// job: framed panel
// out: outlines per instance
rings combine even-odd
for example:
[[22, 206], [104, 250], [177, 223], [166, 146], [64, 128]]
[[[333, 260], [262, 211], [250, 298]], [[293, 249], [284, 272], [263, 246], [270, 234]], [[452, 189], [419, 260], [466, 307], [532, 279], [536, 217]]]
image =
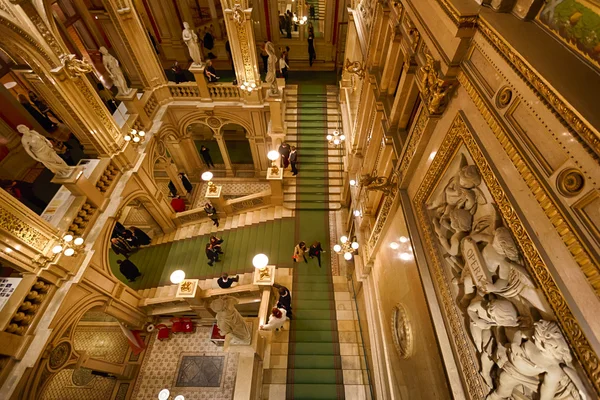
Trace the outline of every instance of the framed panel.
[[598, 358], [552, 276], [540, 253], [467, 124], [463, 113], [458, 113], [413, 199], [438, 298], [444, 310], [445, 321], [470, 399], [499, 398], [537, 398], [542, 386], [559, 397], [578, 399], [582, 393], [597, 395], [600, 391], [600, 368]]

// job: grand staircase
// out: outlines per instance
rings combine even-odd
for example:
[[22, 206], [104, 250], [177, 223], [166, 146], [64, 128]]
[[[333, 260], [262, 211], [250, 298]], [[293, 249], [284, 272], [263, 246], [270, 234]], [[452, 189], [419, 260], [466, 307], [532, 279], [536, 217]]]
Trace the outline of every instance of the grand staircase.
[[[299, 210], [336, 210], [340, 208], [343, 171], [343, 150], [327, 144], [326, 134], [331, 134], [340, 126], [338, 97], [336, 87], [328, 85], [326, 90], [319, 93], [304, 92], [298, 93], [298, 86], [286, 86], [287, 106], [286, 116], [287, 132], [286, 141], [292, 146], [296, 146], [298, 153], [298, 167], [300, 179], [286, 175], [284, 182], [284, 207]], [[302, 135], [299, 137], [299, 128], [300, 118], [302, 126]]]

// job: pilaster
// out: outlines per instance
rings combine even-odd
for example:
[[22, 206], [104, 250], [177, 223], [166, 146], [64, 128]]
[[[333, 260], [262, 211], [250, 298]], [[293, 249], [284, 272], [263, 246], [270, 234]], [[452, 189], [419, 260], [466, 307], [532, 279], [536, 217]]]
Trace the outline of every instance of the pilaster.
[[233, 177], [234, 173], [231, 161], [228, 152], [224, 137], [220, 134], [215, 133], [214, 138], [217, 142], [225, 165], [226, 171], [226, 176]]
[[194, 141], [191, 136], [182, 138], [178, 141], [166, 141], [166, 145], [172, 158], [179, 168], [184, 170], [190, 177], [196, 174], [201, 170], [203, 165], [195, 145]]

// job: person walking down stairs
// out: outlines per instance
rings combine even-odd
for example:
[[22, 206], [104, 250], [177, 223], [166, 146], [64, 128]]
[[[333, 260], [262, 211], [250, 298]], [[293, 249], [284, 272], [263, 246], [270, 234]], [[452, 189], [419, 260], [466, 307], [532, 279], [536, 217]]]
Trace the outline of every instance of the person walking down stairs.
[[303, 259], [305, 263], [308, 263], [305, 253], [307, 249], [305, 242], [301, 241], [298, 245], [295, 246], [293, 258], [294, 262], [300, 262], [301, 257]]
[[261, 325], [259, 329], [264, 330], [276, 330], [283, 329], [283, 326], [287, 319], [286, 314], [286, 310], [280, 308], [274, 307], [270, 316], [267, 324]]
[[219, 228], [219, 220], [218, 216], [217, 211], [214, 206], [213, 207], [210, 203], [206, 203], [204, 207], [205, 212], [206, 212], [208, 217], [213, 221], [213, 225], [214, 225]]
[[291, 165], [292, 171], [293, 176], [296, 176], [298, 174], [297, 163], [297, 154], [296, 147], [292, 145], [291, 150], [289, 157], [289, 160]]
[[315, 257], [317, 258], [318, 262], [319, 268], [321, 268], [321, 254], [323, 251], [322, 247], [320, 242], [316, 241], [310, 246], [309, 251], [309, 256], [311, 259]]
[[279, 297], [277, 304], [276, 303], [277, 308], [282, 308], [286, 310], [286, 314], [289, 320], [293, 319], [292, 318], [291, 295], [289, 289], [286, 287], [276, 283], [274, 283], [273, 286], [274, 288], [278, 289]]

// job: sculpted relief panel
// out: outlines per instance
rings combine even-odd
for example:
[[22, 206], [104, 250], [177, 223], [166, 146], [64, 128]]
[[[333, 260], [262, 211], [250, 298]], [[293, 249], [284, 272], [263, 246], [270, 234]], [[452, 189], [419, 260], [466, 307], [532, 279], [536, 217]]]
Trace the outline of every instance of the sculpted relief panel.
[[[574, 329], [581, 336], [580, 328], [568, 309], [558, 314], [556, 310], [566, 307], [559, 291], [547, 298], [544, 292], [552, 291], [553, 281], [545, 282], [543, 289], [538, 283], [540, 273], [532, 274], [531, 257], [523, 252], [532, 251], [540, 258], [531, 242], [523, 241], [524, 229], [513, 210], [511, 216], [506, 213], [508, 201], [461, 116], [458, 115], [414, 199], [420, 224], [425, 231], [425, 244], [433, 260], [432, 268], [437, 290], [442, 301], [458, 359], [471, 399], [529, 399], [533, 400], [570, 399], [590, 399], [594, 391], [577, 360], [577, 356], [591, 364], [583, 366], [595, 381], [597, 358], [586, 343], [586, 349], [578, 348], [574, 354], [568, 338], [577, 334], [571, 332], [565, 336], [561, 328]], [[520, 230], [515, 232], [516, 223]]]

